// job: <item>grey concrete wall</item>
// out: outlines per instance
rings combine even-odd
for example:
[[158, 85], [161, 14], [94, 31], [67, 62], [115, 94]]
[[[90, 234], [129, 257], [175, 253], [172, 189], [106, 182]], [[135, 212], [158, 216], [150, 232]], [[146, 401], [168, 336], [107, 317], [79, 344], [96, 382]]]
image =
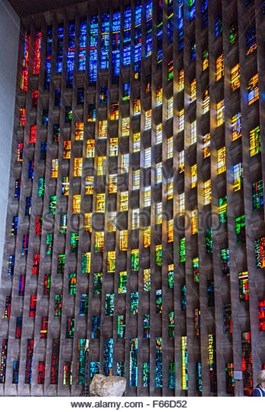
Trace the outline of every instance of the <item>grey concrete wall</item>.
[[[20, 23], [19, 18], [7, 0], [0, 0], [0, 89], [0, 268], [2, 268], [3, 251], [5, 236], [5, 227], [7, 206], [9, 187], [9, 177], [14, 118], [14, 109], [16, 85], [18, 46]], [[0, 274], [1, 277], [1, 269]]]

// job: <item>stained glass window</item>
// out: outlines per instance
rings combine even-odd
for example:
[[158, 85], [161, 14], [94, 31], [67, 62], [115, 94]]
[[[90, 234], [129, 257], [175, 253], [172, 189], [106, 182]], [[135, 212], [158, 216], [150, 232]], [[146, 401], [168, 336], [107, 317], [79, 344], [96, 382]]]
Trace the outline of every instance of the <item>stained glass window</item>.
[[259, 85], [258, 87], [259, 76], [260, 75], [256, 74], [254, 76], [249, 79], [247, 86], [247, 97], [248, 105], [250, 105], [259, 99]]
[[262, 179], [252, 183], [252, 202], [253, 210], [259, 209], [264, 206], [264, 198], [263, 185], [263, 181]]
[[34, 52], [33, 69], [33, 73], [34, 75], [38, 75], [40, 73], [41, 59], [41, 53], [42, 37], [42, 33], [37, 31], [36, 36], [34, 43]]
[[233, 141], [236, 140], [242, 136], [241, 121], [241, 113], [239, 112], [234, 115], [231, 120], [232, 132], [232, 139]]
[[262, 237], [254, 240], [254, 244], [256, 263], [256, 267], [259, 268], [264, 268], [265, 266], [265, 237]]
[[181, 389], [184, 390], [188, 390], [188, 357], [187, 342], [187, 338], [186, 336], [182, 336], [181, 339]]
[[123, 38], [123, 52], [122, 61], [124, 66], [126, 66], [130, 65], [131, 61], [131, 35], [132, 15], [132, 11], [130, 7], [126, 7], [124, 11], [124, 15]]
[[129, 383], [130, 387], [137, 387], [138, 385], [138, 338], [133, 338], [131, 339], [130, 340], [130, 357], [129, 376]]
[[110, 33], [110, 17], [109, 13], [102, 13], [101, 19], [102, 23], [101, 30], [101, 49], [100, 54], [101, 58], [100, 62], [100, 66], [101, 70], [108, 69], [109, 65], [109, 53]]
[[146, 32], [145, 51], [145, 57], [147, 57], [151, 56], [152, 52], [152, 15], [153, 11], [152, 6], [152, 0], [148, 0], [146, 4], [145, 3], [145, 7], [146, 27]]
[[92, 83], [96, 82], [97, 78], [98, 56], [98, 16], [92, 16], [91, 19], [90, 24], [90, 28], [89, 49], [89, 81]]
[[55, 69], [56, 73], [61, 73], [63, 69], [63, 48], [64, 30], [64, 24], [62, 23], [60, 23], [57, 28], [57, 43], [56, 62], [56, 67]]
[[261, 152], [261, 139], [260, 130], [260, 126], [255, 127], [257, 128], [252, 129], [249, 133], [249, 147], [250, 157], [252, 157]]
[[245, 242], [245, 230], [246, 222], [245, 215], [240, 215], [242, 216], [235, 217], [235, 225], [236, 239], [238, 244]]
[[81, 71], [85, 71], [86, 69], [86, 52], [87, 32], [87, 24], [86, 20], [81, 20], [80, 22], [79, 31], [79, 42], [78, 61], [78, 70]]
[[75, 56], [75, 24], [74, 22], [70, 22], [68, 26], [68, 39], [67, 60], [67, 66], [66, 79], [66, 83], [67, 87], [72, 87], [73, 83], [74, 68]]
[[25, 36], [24, 40], [23, 55], [23, 63], [21, 81], [21, 85], [20, 85], [22, 93], [23, 92], [27, 92], [28, 88], [28, 84], [29, 68], [29, 49], [30, 37], [29, 33], [26, 33]]
[[121, 33], [121, 15], [120, 11], [115, 11], [112, 16], [112, 38], [111, 42], [112, 52], [112, 65], [113, 75], [115, 76], [119, 76], [120, 72], [121, 58], [120, 53], [120, 45], [121, 39], [120, 41]]

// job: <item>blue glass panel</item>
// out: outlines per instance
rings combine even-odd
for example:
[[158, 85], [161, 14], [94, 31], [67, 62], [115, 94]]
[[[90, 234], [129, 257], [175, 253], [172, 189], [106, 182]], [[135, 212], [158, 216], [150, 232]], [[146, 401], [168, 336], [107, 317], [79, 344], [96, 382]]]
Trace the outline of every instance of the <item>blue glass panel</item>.
[[82, 20], [80, 23], [79, 42], [78, 64], [78, 70], [81, 71], [85, 71], [86, 69], [86, 51], [87, 31], [87, 25], [86, 20]]
[[57, 32], [57, 48], [56, 67], [56, 73], [61, 73], [63, 68], [63, 43], [64, 31], [64, 27], [63, 23], [62, 23], [58, 25]]
[[51, 63], [52, 45], [53, 41], [52, 32], [52, 26], [48, 26], [47, 30], [47, 34], [46, 53], [45, 70], [44, 85], [44, 89], [47, 90], [49, 89], [50, 83]]
[[90, 58], [89, 65], [89, 81], [92, 83], [96, 82], [97, 78], [97, 57], [98, 51], [97, 53], [98, 43], [98, 16], [91, 16], [90, 33], [89, 54], [89, 60]]
[[104, 70], [104, 69], [108, 69], [109, 65], [109, 52], [110, 32], [110, 17], [109, 13], [103, 13], [102, 16], [101, 38], [101, 57], [100, 68]]

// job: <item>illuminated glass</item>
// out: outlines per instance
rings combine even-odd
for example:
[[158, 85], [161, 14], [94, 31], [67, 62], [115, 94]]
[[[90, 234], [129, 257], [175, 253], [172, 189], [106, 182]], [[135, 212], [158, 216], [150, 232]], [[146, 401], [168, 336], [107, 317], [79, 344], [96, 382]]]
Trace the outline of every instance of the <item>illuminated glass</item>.
[[247, 96], [248, 105], [250, 105], [259, 99], [259, 85], [258, 87], [259, 76], [260, 75], [256, 74], [254, 76], [250, 78], [247, 84]]
[[216, 126], [218, 127], [224, 123], [225, 119], [225, 111], [224, 100], [220, 100], [216, 105]]
[[148, 130], [151, 129], [152, 117], [152, 111], [151, 109], [145, 112], [145, 117], [144, 117], [145, 119], [144, 130]]
[[237, 113], [232, 117], [231, 121], [232, 131], [232, 139], [233, 141], [236, 140], [242, 136], [241, 118], [241, 113]]
[[192, 102], [196, 100], [197, 87], [197, 83], [196, 79], [195, 79], [191, 81], [190, 86], [190, 102]]
[[183, 263], [186, 261], [186, 241], [185, 237], [179, 239], [179, 254], [180, 262]]
[[167, 197], [168, 200], [173, 199], [173, 177], [169, 178], [167, 183], [166, 186], [166, 193], [165, 193]]
[[75, 330], [75, 318], [72, 316], [67, 316], [66, 321], [66, 339], [73, 339]]
[[187, 342], [187, 338], [186, 336], [182, 336], [181, 339], [181, 389], [184, 390], [188, 390], [188, 357]]
[[252, 183], [252, 204], [253, 210], [256, 210], [262, 208], [264, 205], [264, 196], [263, 185], [263, 181], [262, 179]]
[[162, 346], [163, 342], [163, 338], [161, 337], [157, 337], [156, 340], [155, 362], [156, 367], [155, 370], [155, 387], [158, 388], [162, 388], [163, 386], [163, 381], [162, 360], [163, 348]]
[[138, 385], [138, 338], [133, 338], [131, 339], [130, 340], [130, 344], [129, 371], [129, 386], [132, 387], [137, 387]]
[[179, 93], [181, 91], [184, 90], [184, 69], [181, 69], [178, 74], [178, 80], [177, 89]]
[[102, 13], [101, 18], [102, 25], [101, 26], [101, 43], [100, 58], [101, 56], [100, 65], [100, 69], [104, 70], [109, 68], [109, 53], [110, 33], [110, 14], [108, 13]]
[[119, 274], [118, 293], [126, 293], [127, 291], [127, 272], [125, 271], [121, 272]]
[[190, 127], [190, 145], [195, 144], [197, 141], [197, 121], [195, 120], [191, 122]]
[[141, 64], [142, 42], [142, 34], [141, 36], [142, 31], [141, 27], [142, 19], [142, 5], [140, 2], [136, 2], [136, 4], [134, 10], [134, 22], [135, 32], [134, 37], [135, 35], [134, 44], [134, 64], [135, 62], [134, 69], [137, 73], [138, 72], [140, 68]]
[[98, 176], [102, 176], [106, 174], [106, 156], [99, 156], [97, 157], [96, 168], [97, 174]]
[[142, 371], [142, 384], [145, 388], [149, 387], [150, 383], [150, 362], [144, 361], [143, 360]]
[[159, 0], [157, 6], [157, 30], [156, 34], [157, 46], [157, 64], [159, 64], [162, 62], [163, 56], [162, 40], [163, 38], [163, 1]]
[[249, 133], [249, 149], [250, 157], [252, 157], [261, 152], [261, 143], [260, 126], [255, 127], [257, 128], [252, 129]]
[[236, 89], [240, 88], [240, 66], [241, 65], [237, 64], [231, 69], [230, 74], [230, 82], [232, 91], [235, 91]]
[[240, 272], [238, 273], [239, 285], [239, 295], [240, 301], [248, 301], [249, 299], [249, 289], [248, 272], [246, 271], [242, 272]]
[[156, 296], [155, 301], [156, 309], [156, 313], [160, 313], [161, 315], [162, 311], [162, 289], [158, 289], [157, 291], [156, 289]]
[[140, 132], [139, 132], [132, 134], [132, 147], [133, 153], [140, 151], [141, 145], [141, 139]]
[[254, 25], [253, 27], [247, 28], [246, 33], [245, 31], [246, 49], [246, 54], [248, 55], [255, 51], [257, 48], [256, 33], [256, 29]]
[[140, 98], [136, 98], [135, 100], [134, 98], [133, 107], [133, 115], [135, 116], [140, 115], [141, 111], [141, 102]]
[[226, 148], [225, 146], [217, 150], [217, 174], [220, 174], [226, 171]]
[[259, 331], [265, 331], [265, 300], [260, 300], [258, 306], [258, 313], [259, 327]]
[[148, 269], [144, 269], [143, 272], [143, 291], [148, 292], [152, 291], [151, 290], [151, 271], [148, 267]]
[[232, 23], [229, 29], [229, 41], [231, 46], [235, 44], [237, 40], [238, 36], [238, 28], [236, 24], [234, 23]]
[[44, 88], [45, 90], [49, 90], [50, 85], [51, 65], [52, 46], [53, 44], [53, 31], [52, 26], [48, 26], [47, 31], [46, 50], [45, 70], [44, 81]]
[[121, 58], [120, 51], [121, 35], [121, 15], [120, 11], [115, 11], [112, 15], [112, 33], [111, 37], [112, 59], [112, 65], [113, 75], [115, 76], [119, 76], [120, 72]]
[[99, 252], [103, 252], [104, 250], [104, 232], [95, 232], [95, 234], [94, 249], [95, 253]]
[[148, 227], [144, 229], [143, 234], [143, 244], [144, 248], [146, 248], [150, 247], [151, 243], [151, 228], [149, 225]]
[[183, 173], [185, 169], [185, 151], [183, 150], [179, 152], [178, 161], [178, 171], [179, 173]]
[[132, 315], [136, 315], [138, 313], [139, 305], [139, 293], [137, 292], [131, 292], [130, 295], [130, 314]]
[[122, 62], [124, 66], [126, 66], [130, 65], [131, 61], [131, 36], [132, 16], [132, 11], [131, 7], [126, 7], [124, 11], [124, 16], [123, 37], [123, 49]]
[[198, 217], [198, 211], [199, 210], [195, 209], [191, 211], [191, 234], [193, 235], [198, 233], [198, 224], [199, 226]]
[[192, 259], [193, 276], [193, 278], [195, 283], [199, 283], [200, 275], [199, 263], [199, 259], [200, 258], [196, 257]]
[[264, 268], [265, 266], [265, 237], [262, 237], [254, 240], [254, 244], [256, 263], [256, 267], [259, 268]]
[[181, 51], [184, 47], [184, 1], [182, 0], [177, 0], [177, 8], [176, 12], [177, 20], [177, 33], [178, 47], [178, 51]]
[[37, 31], [36, 36], [34, 43], [34, 49], [33, 68], [33, 73], [34, 75], [38, 75], [40, 73], [41, 59], [41, 55], [42, 37], [42, 33]]
[[167, 141], [167, 158], [169, 159], [173, 157], [173, 136], [172, 136], [168, 138]]
[[230, 254], [229, 249], [225, 248], [221, 249], [221, 257], [222, 273], [225, 277], [226, 276], [230, 274]]
[[195, 310], [194, 308], [194, 322], [195, 336], [200, 336], [200, 324], [201, 318], [200, 309], [196, 308]]
[[202, 54], [202, 69], [203, 71], [207, 69], [209, 66], [209, 53], [208, 49], [205, 49]]
[[220, 80], [224, 75], [224, 57], [222, 53], [216, 60], [216, 71], [215, 76], [216, 74], [216, 81]]
[[218, 206], [219, 222], [222, 223], [226, 223], [227, 221], [227, 196], [225, 196], [218, 199]]
[[110, 107], [110, 120], [119, 120], [119, 103], [112, 103]]
[[55, 69], [56, 73], [61, 73], [63, 69], [63, 48], [64, 30], [64, 24], [62, 23], [60, 23], [57, 28], [57, 42], [56, 61], [56, 65]]
[[73, 83], [74, 70], [75, 56], [75, 24], [74, 22], [70, 22], [68, 26], [68, 38], [67, 59], [67, 64], [66, 79], [66, 83], [67, 87], [72, 87]]
[[211, 151], [211, 138], [210, 133], [208, 133], [202, 137], [202, 146], [203, 158], [206, 159], [204, 158], [210, 157]]
[[123, 315], [118, 315], [117, 318], [117, 337], [123, 339], [125, 338], [125, 329], [126, 331], [125, 316]]
[[173, 60], [172, 60], [167, 64], [168, 76], [167, 74], [168, 81], [172, 80], [174, 77], [174, 67]]
[[81, 195], [79, 194], [75, 194], [77, 195], [73, 195], [72, 205], [72, 209], [73, 213], [80, 213], [81, 211]]
[[207, 89], [203, 92], [202, 103], [202, 114], [206, 114], [210, 109], [210, 99], [209, 90]]
[[208, 254], [212, 254], [213, 252], [213, 233], [212, 228], [205, 230], [205, 241], [206, 253]]
[[239, 163], [233, 166], [233, 191], [235, 192], [241, 190], [243, 183], [243, 170], [242, 163]]
[[145, 5], [145, 9], [146, 27], [146, 31], [145, 50], [145, 57], [147, 57], [151, 56], [152, 52], [152, 15], [153, 13], [152, 0], [148, 0], [146, 4]]
[[29, 33], [26, 33], [25, 36], [24, 40], [23, 55], [23, 62], [22, 71], [21, 82], [20, 87], [22, 92], [27, 92], [28, 88], [29, 65], [29, 53], [30, 41], [30, 37]]
[[215, 336], [212, 334], [208, 334], [208, 364], [210, 376], [210, 388], [211, 392], [216, 392], [217, 388], [217, 384], [216, 367], [216, 350], [215, 345], [216, 347], [215, 340]]
[[81, 20], [80, 23], [79, 30], [78, 47], [79, 45], [78, 56], [78, 70], [81, 71], [85, 71], [86, 69], [86, 53], [87, 31], [87, 24], [86, 20]]
[[90, 23], [89, 44], [89, 79], [90, 83], [92, 83], [96, 82], [98, 73], [98, 20], [98, 16], [92, 16], [91, 19]]
[[128, 211], [128, 191], [124, 191], [126, 192], [120, 192], [120, 209], [118, 210], [123, 211]]
[[174, 264], [169, 264], [168, 267], [167, 276], [168, 284], [168, 288], [172, 289], [173, 287], [174, 289]]
[[167, 39], [168, 43], [172, 43], [173, 41], [173, 27], [174, 11], [174, 7], [173, 0], [168, 0], [167, 3], [167, 19], [166, 23], [167, 33]]
[[246, 222], [245, 215], [240, 215], [242, 216], [235, 217], [235, 227], [236, 239], [238, 244], [244, 243], [246, 239], [245, 230]]
[[132, 271], [138, 271], [140, 268], [139, 251], [139, 249], [133, 249], [131, 252], [131, 267]]
[[223, 28], [221, 17], [217, 16], [215, 19], [214, 26], [215, 37], [217, 38], [218, 37], [222, 34]]
[[33, 125], [31, 126], [30, 127], [30, 131], [29, 142], [30, 144], [34, 144], [36, 143], [37, 135], [37, 125]]
[[114, 316], [114, 293], [106, 293], [105, 298], [105, 316]]
[[102, 280], [103, 274], [100, 272], [98, 272], [93, 274], [93, 294], [96, 295], [100, 295], [102, 291]]
[[81, 256], [81, 273], [84, 274], [90, 273], [91, 267], [91, 252], [83, 252]]
[[191, 166], [191, 188], [195, 188], [197, 186], [197, 182], [198, 178], [197, 177], [197, 164], [195, 164]]

